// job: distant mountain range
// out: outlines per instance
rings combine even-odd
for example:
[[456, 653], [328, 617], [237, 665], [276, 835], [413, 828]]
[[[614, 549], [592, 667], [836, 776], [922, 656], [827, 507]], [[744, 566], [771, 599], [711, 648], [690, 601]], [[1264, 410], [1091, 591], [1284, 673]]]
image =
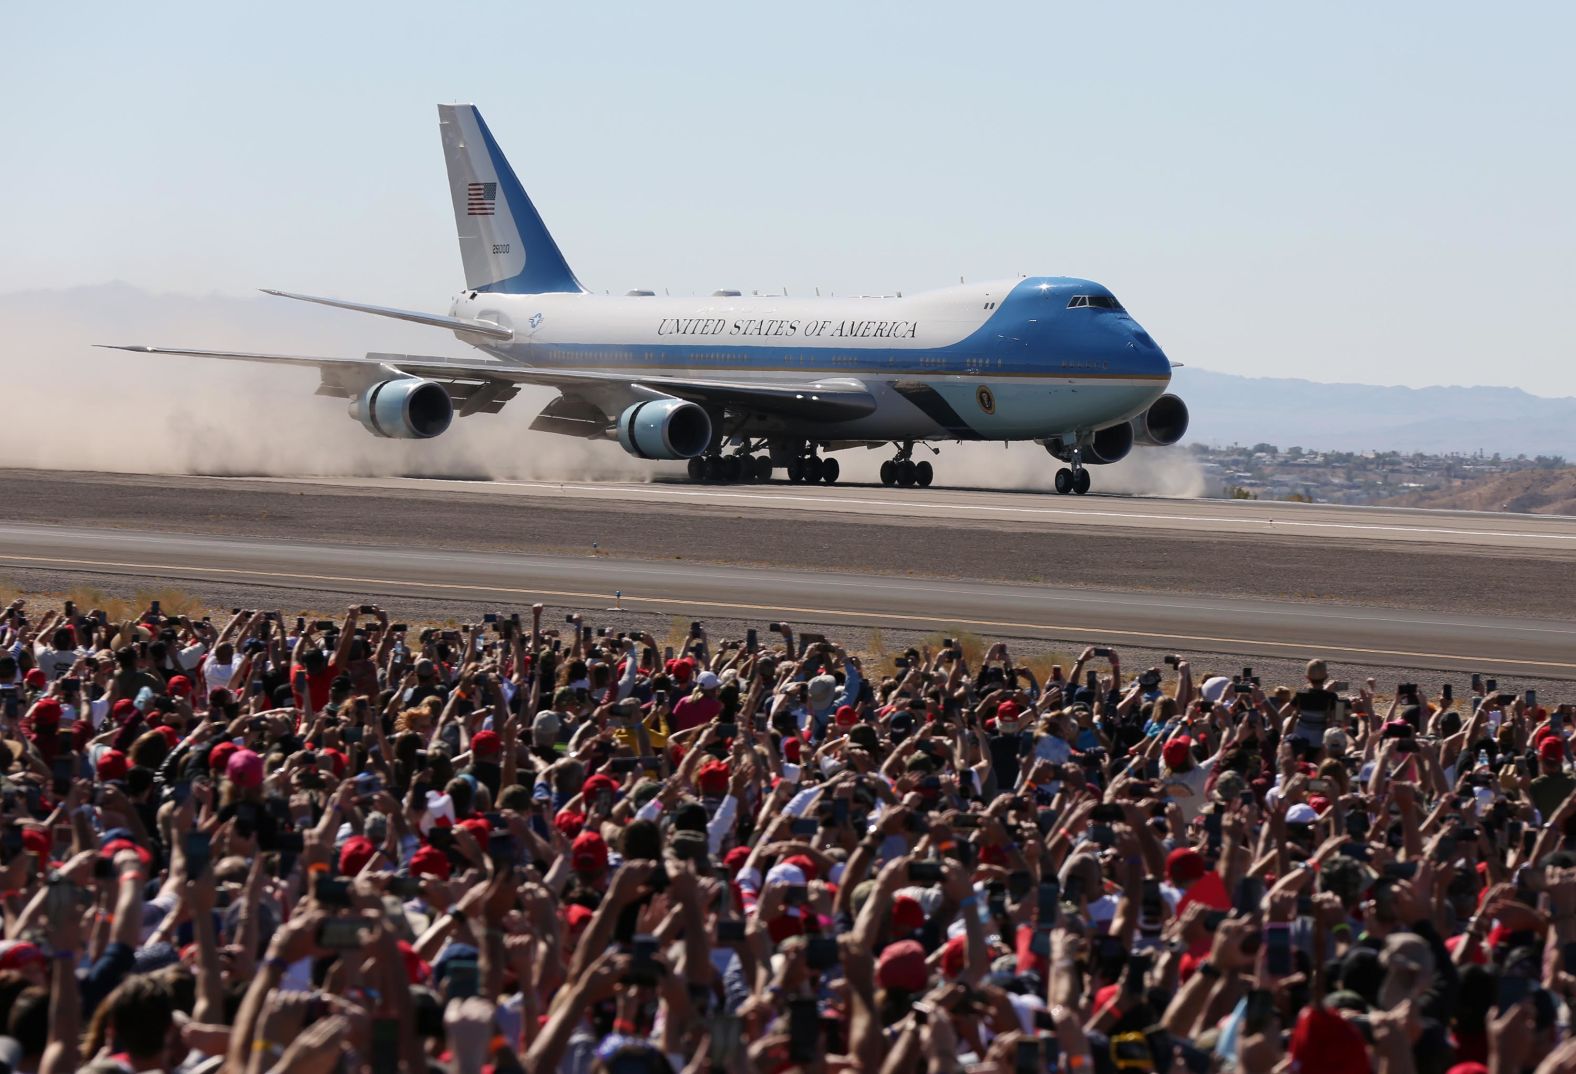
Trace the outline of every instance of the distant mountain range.
[[1506, 456], [1556, 455], [1576, 460], [1576, 398], [1545, 398], [1515, 388], [1445, 386], [1418, 388], [1331, 383], [1289, 378], [1254, 378], [1187, 367], [1174, 373], [1173, 389], [1187, 401], [1191, 414], [1190, 440], [1216, 445], [1267, 443], [1321, 450], [1500, 454]]
[[[119, 383], [164, 393], [184, 382], [198, 389], [238, 383], [196, 363], [91, 350], [91, 342], [138, 343], [352, 356], [366, 350], [462, 355], [468, 350], [444, 332], [259, 295], [242, 297], [153, 293], [121, 282], [73, 288], [0, 294], [0, 372], [14, 388], [38, 385], [54, 395], [44, 413], [103, 412], [88, 401], [102, 387]], [[1389, 387], [1241, 376], [1188, 367], [1177, 371], [1172, 389], [1185, 398], [1193, 415], [1188, 441], [1217, 445], [1267, 443], [1321, 450], [1379, 450], [1576, 456], [1576, 398], [1544, 398], [1506, 387]], [[310, 405], [311, 375], [249, 371], [245, 383], [253, 416], [265, 400], [276, 417], [300, 393], [300, 414]], [[162, 403], [148, 418], [164, 417], [172, 408]], [[522, 398], [508, 411], [529, 409], [531, 399]], [[12, 414], [29, 411], [12, 395]], [[230, 393], [224, 402], [233, 407], [243, 400]], [[123, 395], [119, 413], [133, 401]]]

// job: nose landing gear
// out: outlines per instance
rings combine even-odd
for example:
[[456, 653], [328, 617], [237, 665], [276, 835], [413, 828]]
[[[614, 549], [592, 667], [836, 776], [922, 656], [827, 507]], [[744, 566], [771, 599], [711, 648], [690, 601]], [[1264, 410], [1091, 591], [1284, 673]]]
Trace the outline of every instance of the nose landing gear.
[[1082, 463], [1081, 449], [1074, 447], [1069, 456], [1070, 467], [1059, 468], [1055, 476], [1055, 491], [1061, 495], [1073, 494], [1082, 495], [1087, 493], [1092, 485], [1089, 473]]

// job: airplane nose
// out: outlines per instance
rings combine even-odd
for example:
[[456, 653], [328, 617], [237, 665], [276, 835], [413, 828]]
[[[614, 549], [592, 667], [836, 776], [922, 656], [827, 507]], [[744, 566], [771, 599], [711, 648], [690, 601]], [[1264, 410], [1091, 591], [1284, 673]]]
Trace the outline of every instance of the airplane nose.
[[1171, 368], [1170, 362], [1153, 338], [1142, 328], [1135, 325], [1131, 331], [1127, 345], [1130, 352], [1147, 368], [1156, 372], [1169, 373]]

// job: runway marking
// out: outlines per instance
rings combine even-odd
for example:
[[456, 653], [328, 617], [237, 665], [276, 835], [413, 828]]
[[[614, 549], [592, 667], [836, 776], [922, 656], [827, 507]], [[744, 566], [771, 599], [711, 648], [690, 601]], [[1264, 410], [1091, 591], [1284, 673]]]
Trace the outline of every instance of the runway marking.
[[[1163, 641], [1265, 647], [1306, 653], [1310, 651], [1447, 661], [1465, 664], [1487, 664], [1576, 671], [1576, 664], [1449, 654], [1436, 654], [1313, 643], [1293, 643], [1078, 626], [1061, 624], [1025, 623], [940, 616], [932, 618], [907, 614], [750, 604], [710, 600], [623, 595], [627, 603], [806, 615], [912, 623], [929, 621], [937, 624], [1054, 632], [1064, 637], [1099, 636], [1155, 639]], [[389, 586], [580, 600], [607, 600], [607, 594], [518, 588], [507, 586], [366, 578], [233, 568], [161, 565], [2, 554], [0, 562], [17, 562], [83, 568], [105, 568], [142, 573], [197, 573], [222, 576], [283, 579], [363, 586]]]
[[[809, 503], [833, 512], [840, 505], [983, 512], [1003, 512], [1013, 515], [1033, 515], [1063, 518], [1102, 518], [1179, 523], [1200, 523], [1312, 529], [1351, 530], [1441, 536], [1488, 537], [1530, 540], [1576, 541], [1576, 534], [1412, 526], [1375, 523], [1348, 523], [1291, 519], [1169, 514], [977, 504], [844, 498], [828, 499], [784, 493], [757, 494], [717, 490], [695, 491], [668, 486], [620, 485], [616, 488], [570, 482], [529, 482], [487, 481], [482, 486], [546, 490], [572, 489], [608, 498], [632, 494], [649, 496], [727, 499], [766, 505], [787, 502]], [[438, 478], [409, 478], [396, 480], [476, 488], [479, 483]], [[270, 481], [300, 480], [283, 478], [263, 478]], [[333, 483], [315, 479], [307, 479], [312, 483]]]

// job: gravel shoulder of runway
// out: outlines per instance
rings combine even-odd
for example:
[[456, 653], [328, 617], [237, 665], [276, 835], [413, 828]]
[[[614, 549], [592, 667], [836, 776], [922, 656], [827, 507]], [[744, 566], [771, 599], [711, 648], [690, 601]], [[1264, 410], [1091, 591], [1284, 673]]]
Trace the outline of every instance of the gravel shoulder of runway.
[[524, 493], [507, 497], [455, 489], [386, 489], [246, 479], [0, 470], [0, 497], [11, 522], [400, 547], [547, 554], [588, 554], [593, 547], [612, 557], [840, 571], [926, 578], [1002, 581], [1163, 594], [1181, 593], [1425, 610], [1446, 614], [1480, 613], [1487, 608], [1524, 617], [1564, 618], [1576, 591], [1576, 557], [1546, 551], [1373, 541], [1333, 536], [1226, 535], [1094, 526], [1057, 529], [1044, 523], [891, 517], [875, 523], [869, 515], [782, 512], [678, 502], [673, 504], [576, 502]]
[[[163, 594], [166, 601], [190, 597], [189, 615], [209, 614], [221, 626], [237, 606], [340, 619], [348, 605], [370, 597], [338, 590], [183, 580], [173, 588], [165, 578], [96, 574], [85, 582], [94, 594], [109, 599], [144, 602], [150, 594]], [[881, 662], [876, 672], [891, 672], [890, 658], [909, 646], [937, 645], [943, 637], [971, 638], [971, 631], [951, 625], [941, 609], [931, 631], [886, 627], [875, 629], [803, 619], [792, 624], [798, 631], [820, 631], [852, 651]], [[649, 631], [660, 646], [681, 645], [692, 615], [609, 610], [607, 600], [590, 604], [545, 604], [543, 628], [563, 627], [566, 613], [582, 613], [586, 625], [616, 631]], [[529, 607], [501, 607], [493, 601], [397, 596], [375, 598], [389, 613], [391, 622], [448, 627], [479, 620], [486, 612], [520, 612], [529, 620]], [[1328, 661], [1332, 681], [1349, 681], [1354, 689], [1372, 675], [1385, 695], [1401, 682], [1417, 682], [1434, 697], [1443, 683], [1452, 682], [1458, 699], [1467, 695], [1473, 668], [1463, 667], [1453, 674], [1392, 664]], [[1302, 683], [1304, 660], [1186, 650], [1198, 683], [1211, 673], [1234, 674], [1249, 664], [1267, 687]], [[1026, 637], [1005, 630], [976, 635], [988, 642], [1005, 639], [1016, 662], [1029, 664], [1041, 676], [1053, 661], [1067, 669], [1086, 645], [1106, 643], [1101, 639]], [[69, 592], [84, 598], [82, 576], [66, 570], [6, 570], [3, 581], [8, 595], [26, 595], [36, 602], [55, 604]], [[1545, 705], [1576, 700], [1576, 681], [1498, 675], [1503, 687], [1517, 692], [1535, 688]], [[744, 639], [746, 629], [755, 628], [765, 645], [775, 642], [764, 621], [702, 616], [713, 645], [725, 639]], [[1118, 650], [1125, 673], [1154, 666], [1169, 674], [1162, 657], [1174, 651], [1122, 644]], [[1097, 660], [1090, 667], [1105, 673], [1107, 665]]]

